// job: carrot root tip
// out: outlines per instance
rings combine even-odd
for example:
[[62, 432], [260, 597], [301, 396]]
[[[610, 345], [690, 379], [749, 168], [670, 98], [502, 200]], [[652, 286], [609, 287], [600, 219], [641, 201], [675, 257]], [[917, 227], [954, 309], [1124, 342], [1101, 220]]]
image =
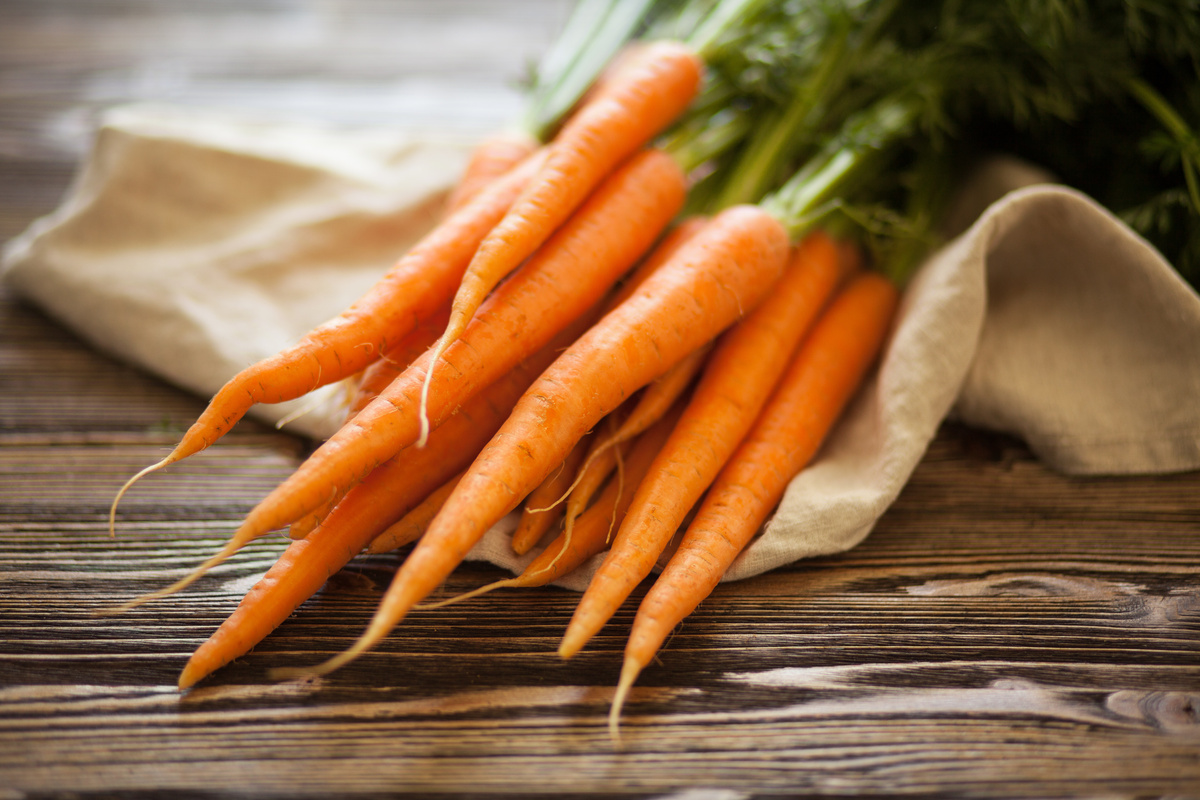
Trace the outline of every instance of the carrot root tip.
[[110, 538], [115, 538], [115, 526], [117, 507], [124, 496], [133, 485], [143, 477], [172, 463], [177, 460], [172, 453], [161, 460], [142, 469], [127, 480], [118, 491], [110, 507], [109, 520], [109, 530]]
[[633, 685], [643, 666], [635, 657], [627, 656], [624, 661], [608, 717], [608, 729], [610, 737], [614, 745], [619, 747], [621, 743], [620, 726], [620, 717], [622, 709]]
[[356, 659], [372, 647], [376, 642], [374, 638], [368, 640], [365, 636], [345, 651], [319, 664], [305, 667], [281, 667], [270, 669], [267, 677], [272, 680], [295, 680], [322, 677], [335, 671]]
[[213, 568], [220, 565], [239, 549], [240, 543], [235, 540], [228, 543], [217, 553], [204, 562], [185, 577], [168, 586], [140, 596], [110, 609], [97, 612], [100, 616], [114, 615], [126, 612], [146, 603], [170, 596], [186, 588], [195, 582]]

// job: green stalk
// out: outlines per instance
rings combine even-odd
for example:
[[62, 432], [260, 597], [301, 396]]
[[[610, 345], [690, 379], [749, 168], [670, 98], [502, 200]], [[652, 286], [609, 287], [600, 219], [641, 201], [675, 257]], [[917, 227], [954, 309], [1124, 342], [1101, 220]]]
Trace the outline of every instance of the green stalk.
[[1180, 145], [1180, 157], [1190, 200], [1195, 211], [1200, 212], [1200, 180], [1197, 175], [1198, 163], [1200, 163], [1200, 144], [1194, 132], [1168, 101], [1143, 80], [1131, 77], [1126, 82], [1127, 87], [1133, 97], [1153, 116]]
[[740, 21], [755, 13], [767, 4], [771, 0], [721, 0], [709, 13], [686, 40], [687, 44], [699, 55], [706, 60], [710, 59], [721, 38], [735, 25]]
[[730, 171], [729, 178], [715, 202], [720, 207], [756, 202], [776, 183], [776, 177], [797, 151], [809, 141], [823, 105], [820, 99], [837, 86], [845, 71], [844, 60], [848, 39], [848, 30], [844, 27], [828, 45], [825, 56], [810, 80], [801, 83], [787, 106], [777, 111], [771, 120], [756, 128], [756, 132]]
[[816, 224], [833, 204], [850, 195], [860, 183], [869, 182], [877, 175], [881, 163], [886, 160], [893, 146], [914, 131], [917, 115], [917, 104], [897, 98], [888, 98], [848, 120], [839, 135], [833, 138], [782, 186], [762, 201], [761, 205], [783, 223], [793, 238], [799, 238]]
[[655, 0], [579, 0], [563, 31], [539, 66], [537, 81], [524, 121], [524, 128], [541, 141], [546, 141], [613, 58], [637, 32]]

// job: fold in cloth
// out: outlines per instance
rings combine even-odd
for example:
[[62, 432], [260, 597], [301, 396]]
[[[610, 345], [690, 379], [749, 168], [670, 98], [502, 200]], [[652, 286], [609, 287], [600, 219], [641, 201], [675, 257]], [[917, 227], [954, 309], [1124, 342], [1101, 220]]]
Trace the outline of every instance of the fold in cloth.
[[[1200, 467], [1200, 299], [1152, 247], [1088, 197], [1001, 158], [968, 185], [954, 211], [962, 231], [926, 261], [906, 288], [884, 357], [810, 467], [794, 479], [776, 513], [725, 578], [746, 578], [805, 557], [838, 552], [859, 544], [902, 489], [944, 418], [1016, 435], [1052, 468], [1071, 474], [1168, 473]], [[173, 109], [127, 108], [110, 113], [74, 186], [58, 210], [6, 245], [2, 270], [9, 286], [99, 348], [207, 398], [238, 370], [279, 350], [353, 301], [439, 218], [444, 194], [464, 166], [470, 142], [412, 137], [389, 131], [351, 131], [266, 123]], [[343, 414], [330, 388], [315, 397], [252, 411], [267, 422], [302, 411], [287, 429], [318, 439], [334, 431]], [[508, 546], [511, 517], [491, 531], [470, 555], [517, 571], [531, 558], [516, 559]], [[591, 572], [585, 568], [561, 584], [581, 589]]]

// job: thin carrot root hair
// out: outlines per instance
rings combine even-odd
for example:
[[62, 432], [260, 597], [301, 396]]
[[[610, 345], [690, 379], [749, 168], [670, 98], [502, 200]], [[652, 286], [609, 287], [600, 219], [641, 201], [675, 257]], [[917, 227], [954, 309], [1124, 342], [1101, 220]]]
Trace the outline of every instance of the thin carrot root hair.
[[[683, 405], [678, 403], [634, 441], [617, 481], [608, 484], [595, 503], [581, 515], [570, 535], [564, 530], [514, 581], [513, 585], [526, 586], [542, 585], [570, 573], [606, 547], [613, 527], [620, 524], [629, 508], [634, 493], [626, 490], [625, 480], [634, 488], [645, 478], [655, 458], [678, 421], [683, 409]], [[557, 569], [565, 557], [566, 561], [562, 569]]]
[[291, 680], [326, 676], [353, 661], [373, 648], [390, 633], [392, 626], [379, 619], [373, 619], [369, 624], [367, 631], [363, 634], [347, 649], [322, 663], [310, 666], [274, 668], [268, 671], [268, 677], [274, 680]]
[[520, 582], [519, 578], [500, 579], [460, 594], [440, 600], [416, 604], [413, 606], [414, 610], [432, 610], [449, 606], [481, 596], [497, 589], [509, 587], [520, 587], [526, 585]]
[[170, 585], [145, 594], [119, 605], [104, 613], [113, 615], [129, 611], [146, 603], [166, 598], [190, 586], [212, 569], [223, 563], [240, 549], [246, 543], [230, 540], [224, 547], [183, 578]]
[[[622, 504], [622, 486], [608, 486], [597, 502], [584, 514], [579, 526], [584, 529], [583, 542], [573, 541], [573, 535], [564, 531], [516, 577], [498, 580], [462, 594], [435, 602], [418, 604], [413, 608], [430, 609], [443, 607], [502, 588], [524, 588], [543, 585], [573, 570], [601, 549], [604, 540], [594, 533], [600, 529], [599, 518], [603, 514], [609, 518], [608, 529], [623, 516], [628, 504]], [[653, 455], [662, 445], [670, 428], [678, 418], [677, 414], [658, 422], [659, 430], [653, 427], [647, 431], [634, 447], [630, 457], [629, 480], [635, 484], [643, 477]], [[561, 574], [553, 572], [563, 557], [570, 552], [568, 567]], [[579, 545], [577, 551], [570, 550], [573, 544]]]
[[624, 660], [607, 719], [607, 724], [610, 740], [617, 746], [621, 745], [620, 720], [623, 708], [634, 684], [644, 665], [634, 658], [627, 656]]
[[[582, 481], [590, 477], [594, 480], [599, 481], [599, 474], [588, 475], [589, 468], [598, 463], [596, 469], [606, 475], [615, 467], [620, 467], [621, 452], [613, 450], [626, 444], [657, 422], [687, 389], [696, 375], [702, 368], [712, 345], [709, 341], [644, 389], [636, 404], [611, 435], [595, 443], [589, 452], [576, 480], [557, 502], [565, 501], [579, 486]], [[578, 506], [590, 500], [592, 493], [585, 493], [576, 505], [576, 516], [583, 510]], [[609, 462], [599, 462], [603, 457]]]

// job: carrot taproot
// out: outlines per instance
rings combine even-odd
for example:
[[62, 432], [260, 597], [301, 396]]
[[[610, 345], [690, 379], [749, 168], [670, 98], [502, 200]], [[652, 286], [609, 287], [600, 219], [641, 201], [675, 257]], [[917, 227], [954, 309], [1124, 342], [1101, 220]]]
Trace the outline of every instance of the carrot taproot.
[[627, 642], [623, 665], [610, 716], [610, 728], [615, 734], [622, 705], [639, 673], [648, 665], [670, 632], [708, 596], [781, 499], [790, 480], [810, 462], [862, 382], [884, 344], [899, 297], [895, 284], [878, 273], [868, 272], [856, 277], [839, 293], [803, 343], [748, 436], [714, 482], [676, 550], [640, 604]]
[[518, 576], [493, 582], [448, 599], [421, 605], [425, 609], [441, 607], [472, 598], [499, 588], [526, 588], [546, 585], [572, 572], [607, 547], [613, 526], [620, 524], [630, 504], [634, 489], [644, 478], [656, 454], [661, 448], [678, 420], [682, 405], [678, 404], [637, 437], [629, 453], [624, 472], [624, 484], [614, 481], [607, 485], [596, 500], [578, 520], [572, 537], [562, 532], [530, 562]]
[[651, 475], [642, 483], [614, 543], [579, 601], [559, 648], [560, 656], [571, 657], [603, 626], [651, 570], [683, 520], [745, 435], [799, 342], [825, 304], [841, 276], [837, 245], [822, 233], [808, 236], [796, 249], [785, 274], [771, 294], [754, 312], [723, 336], [712, 355], [678, 427], [651, 470]]
[[257, 403], [275, 403], [295, 399], [321, 386], [333, 383], [357, 373], [450, 299], [480, 242], [504, 215], [541, 163], [535, 155], [494, 183], [428, 233], [357, 301], [337, 316], [313, 329], [295, 344], [240, 371], [221, 388], [167, 456], [131, 476], [118, 491], [110, 507], [109, 521], [110, 535], [114, 533], [117, 507], [124, 495], [141, 478], [207, 448], [226, 433]]
[[488, 185], [509, 171], [539, 148], [539, 142], [528, 133], [514, 130], [504, 130], [485, 137], [473, 147], [463, 173], [448, 195], [446, 201], [446, 212], [452, 213], [467, 203]]
[[512, 549], [518, 555], [523, 555], [536, 546], [554, 526], [561, 521], [564, 509], [556, 502], [574, 481], [576, 473], [588, 450], [590, 436], [584, 435], [556, 470], [551, 473], [526, 499], [524, 508], [511, 540]]
[[540, 247], [611, 171], [650, 141], [688, 108], [699, 87], [704, 63], [683, 43], [663, 40], [646, 45], [594, 97], [567, 120], [552, 142], [545, 146], [546, 160], [537, 175], [503, 218], [479, 245], [454, 296], [450, 320], [434, 351], [430, 375], [421, 393], [421, 442], [430, 428], [425, 411], [432, 374], [438, 370], [441, 353], [462, 335], [485, 298], [500, 281]]
[[441, 484], [468, 465], [508, 416], [520, 395], [560, 352], [598, 317], [599, 307], [580, 316], [542, 349], [469, 400], [461, 409], [432, 433], [429, 448], [409, 447], [377, 468], [342, 499], [306, 538], [293, 541], [217, 631], [193, 654], [180, 677], [179, 688], [186, 688], [230, 661], [242, 655], [259, 642], [323, 585], [327, 579], [377, 538], [386, 528], [423, 500]]
[[719, 213], [624, 302], [589, 329], [548, 368], [525, 393], [506, 422], [480, 454], [396, 574], [367, 629], [348, 650], [304, 672], [321, 675], [357, 657], [380, 641], [414, 606], [444, 581], [486, 531], [512, 509], [560, 463], [581, 436], [632, 394], [718, 334], [761, 301], [780, 276], [788, 258], [787, 230], [771, 215], [756, 206], [734, 206]]
[[[612, 174], [539, 252], [490, 296], [463, 337], [442, 357], [449, 369], [441, 370], [434, 386], [432, 418], [436, 424], [450, 416], [467, 399], [539, 349], [601, 300], [620, 276], [638, 262], [682, 206], [686, 189], [684, 176], [670, 157], [656, 150], [644, 150]], [[182, 589], [255, 538], [294, 522], [318, 506], [332, 492], [360, 481], [378, 465], [418, 439], [420, 427], [416, 411], [433, 352], [429, 350], [375, 399], [322, 445], [249, 513], [225, 545], [188, 576], [145, 599], [158, 598]]]

